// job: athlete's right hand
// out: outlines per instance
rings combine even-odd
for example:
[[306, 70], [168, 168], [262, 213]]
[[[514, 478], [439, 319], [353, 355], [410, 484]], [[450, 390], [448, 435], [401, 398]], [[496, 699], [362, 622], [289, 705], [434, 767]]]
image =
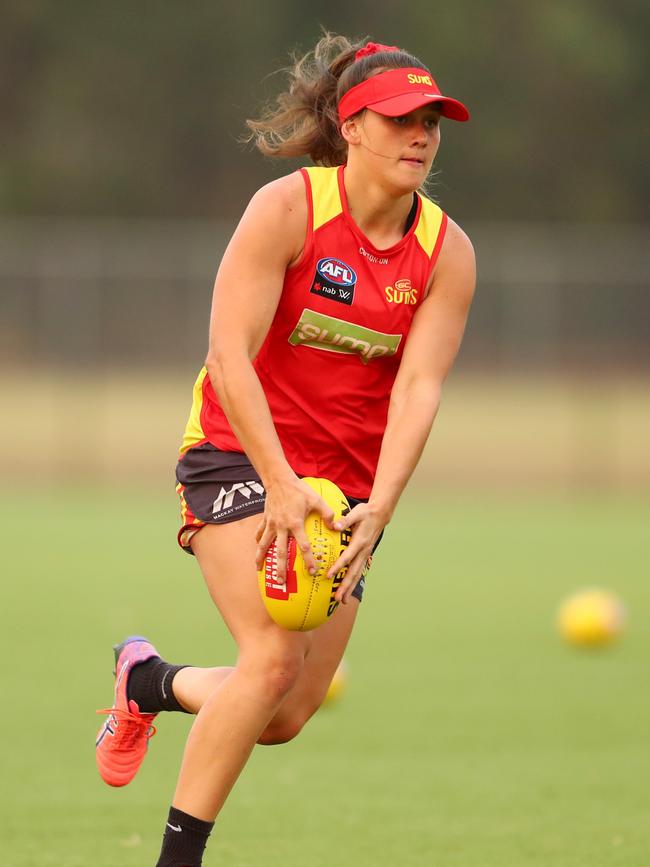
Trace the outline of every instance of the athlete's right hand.
[[329, 527], [333, 528], [334, 511], [313, 489], [299, 478], [295, 478], [266, 486], [266, 496], [265, 509], [262, 520], [256, 531], [256, 540], [258, 544], [256, 554], [256, 565], [258, 570], [262, 568], [269, 548], [275, 539], [277, 546], [277, 577], [280, 584], [286, 583], [289, 536], [294, 537], [310, 574], [315, 574], [317, 570], [314, 554], [305, 531], [305, 520], [311, 512], [316, 511], [321, 515]]

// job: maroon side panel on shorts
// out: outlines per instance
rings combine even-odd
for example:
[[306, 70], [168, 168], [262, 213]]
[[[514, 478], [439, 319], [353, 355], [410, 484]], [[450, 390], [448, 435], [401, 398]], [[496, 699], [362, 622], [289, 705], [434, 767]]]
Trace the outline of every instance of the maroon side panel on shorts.
[[265, 490], [259, 477], [245, 454], [220, 451], [211, 444], [205, 443], [188, 450], [178, 462], [176, 473], [178, 482], [184, 486], [184, 496], [193, 514], [204, 523], [225, 523], [264, 512]]

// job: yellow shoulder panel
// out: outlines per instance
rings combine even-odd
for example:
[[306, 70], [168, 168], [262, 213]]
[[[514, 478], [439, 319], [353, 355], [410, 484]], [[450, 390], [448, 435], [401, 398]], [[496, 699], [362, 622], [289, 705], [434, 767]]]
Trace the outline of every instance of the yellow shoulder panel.
[[338, 184], [337, 167], [307, 167], [306, 170], [310, 179], [313, 207], [313, 230], [316, 230], [342, 212], [342, 206]]
[[203, 401], [203, 383], [207, 373], [207, 369], [203, 366], [195, 382], [193, 389], [193, 399], [192, 406], [186, 427], [184, 432], [182, 444], [180, 450], [181, 455], [195, 444], [205, 439], [205, 435], [202, 428], [200, 419]]
[[443, 219], [443, 212], [440, 207], [424, 196], [420, 195], [422, 207], [419, 221], [415, 231], [415, 234], [421, 246], [429, 257], [433, 254], [440, 231], [441, 226]]

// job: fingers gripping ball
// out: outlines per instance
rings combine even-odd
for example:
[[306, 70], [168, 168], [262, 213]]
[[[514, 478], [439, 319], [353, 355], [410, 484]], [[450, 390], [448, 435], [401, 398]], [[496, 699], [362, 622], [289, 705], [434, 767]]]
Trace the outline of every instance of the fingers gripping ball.
[[[314, 576], [310, 575], [293, 536], [289, 538], [288, 549], [286, 586], [277, 582], [277, 560], [276, 541], [268, 550], [263, 569], [258, 571], [258, 581], [263, 601], [270, 616], [279, 625], [291, 631], [309, 631], [328, 621], [338, 606], [334, 596], [345, 575], [347, 566], [332, 578], [327, 578], [327, 573], [349, 543], [349, 531], [334, 531], [329, 528], [320, 514], [311, 512], [305, 522], [305, 530], [315, 557], [318, 571]], [[302, 480], [313, 488], [334, 511], [335, 522], [350, 508], [347, 499], [337, 486], [328, 480], [308, 477]]]

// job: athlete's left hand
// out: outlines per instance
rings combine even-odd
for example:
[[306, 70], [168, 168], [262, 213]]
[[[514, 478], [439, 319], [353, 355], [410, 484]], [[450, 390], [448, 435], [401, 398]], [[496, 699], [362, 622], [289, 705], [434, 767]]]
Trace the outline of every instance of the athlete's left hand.
[[347, 565], [348, 569], [335, 595], [337, 601], [347, 604], [354, 589], [359, 580], [376, 542], [387, 522], [386, 518], [374, 507], [368, 503], [361, 503], [356, 506], [346, 515], [334, 523], [334, 527], [337, 531], [352, 528], [351, 542], [328, 572], [328, 577], [332, 577]]

